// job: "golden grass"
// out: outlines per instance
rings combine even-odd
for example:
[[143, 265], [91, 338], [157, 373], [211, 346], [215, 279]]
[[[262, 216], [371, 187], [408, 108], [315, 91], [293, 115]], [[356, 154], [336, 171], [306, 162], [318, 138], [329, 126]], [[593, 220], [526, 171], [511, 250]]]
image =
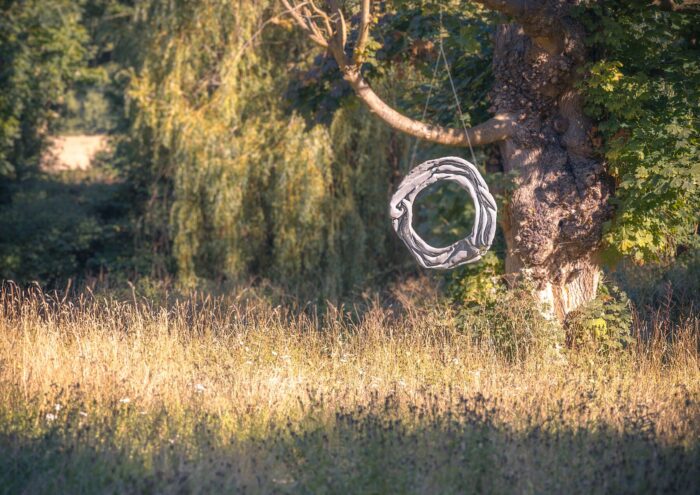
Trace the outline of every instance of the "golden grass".
[[242, 492], [383, 493], [547, 492], [692, 491], [698, 489], [700, 421], [700, 367], [697, 318], [674, 330], [673, 336], [657, 334], [621, 352], [605, 356], [589, 350], [542, 349], [515, 363], [502, 358], [497, 350], [459, 329], [447, 304], [417, 303], [404, 296], [391, 309], [371, 302], [358, 311], [331, 310], [322, 318], [273, 306], [258, 298], [189, 296], [159, 308], [144, 300], [117, 301], [85, 294], [68, 300], [6, 286], [0, 296], [0, 447], [6, 454], [0, 462], [0, 485], [13, 492], [234, 491]]

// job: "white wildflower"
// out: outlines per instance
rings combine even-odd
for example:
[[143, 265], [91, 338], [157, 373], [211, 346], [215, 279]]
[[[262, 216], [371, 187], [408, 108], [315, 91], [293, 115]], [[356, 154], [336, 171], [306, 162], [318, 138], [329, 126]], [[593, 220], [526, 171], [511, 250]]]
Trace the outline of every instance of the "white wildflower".
[[47, 413], [45, 417], [47, 421], [51, 422], [52, 421], [56, 419], [56, 415], [51, 413]]
[[130, 398], [126, 397], [119, 400], [119, 402], [123, 404], [126, 404], [130, 403]]
[[196, 392], [201, 393], [205, 391], [206, 389], [204, 385], [200, 383], [196, 383], [194, 387]]
[[60, 403], [56, 403], [54, 407], [55, 411], [58, 412], [62, 409], [62, 405]]

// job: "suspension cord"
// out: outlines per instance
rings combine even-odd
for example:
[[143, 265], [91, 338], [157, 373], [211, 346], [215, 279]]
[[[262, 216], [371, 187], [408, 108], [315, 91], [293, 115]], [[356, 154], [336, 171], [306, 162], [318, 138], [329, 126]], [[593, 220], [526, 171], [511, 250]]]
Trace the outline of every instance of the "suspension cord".
[[[443, 12], [440, 8], [439, 19], [440, 28], [439, 43], [440, 53], [436, 59], [428, 92], [422, 114], [421, 120], [424, 121], [426, 117], [429, 104], [433, 92], [440, 60], [444, 61], [445, 67], [456, 104], [461, 124], [466, 134], [468, 145], [474, 165], [478, 165], [464, 117], [460, 102], [452, 76], [448, 60], [445, 53], [442, 35], [444, 31], [443, 20]], [[419, 139], [415, 137], [410, 163], [414, 164], [417, 152], [417, 148]]]
[[[468, 144], [474, 165], [478, 165], [474, 151], [471, 142], [468, 129], [465, 123], [464, 116], [454, 82], [450, 70], [449, 63], [444, 50], [443, 39], [440, 35], [439, 41], [440, 53], [444, 61], [446, 70], [454, 97], [461, 122], [466, 135]], [[442, 9], [440, 9], [440, 27], [442, 32], [444, 30], [442, 18], [443, 18]]]
[[[432, 94], [437, 76], [437, 73], [440, 61], [439, 55], [436, 59], [429, 87], [429, 91], [427, 96], [423, 110], [422, 115], [421, 121], [425, 121], [429, 104]], [[418, 143], [419, 139], [417, 137], [414, 139], [414, 143], [410, 163], [411, 164], [415, 163], [416, 156]]]

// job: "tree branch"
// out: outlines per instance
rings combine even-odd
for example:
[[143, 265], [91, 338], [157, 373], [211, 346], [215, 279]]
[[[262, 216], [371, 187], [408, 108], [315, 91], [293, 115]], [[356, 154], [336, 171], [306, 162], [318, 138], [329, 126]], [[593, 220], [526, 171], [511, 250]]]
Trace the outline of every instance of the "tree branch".
[[299, 10], [305, 8], [306, 2], [294, 7], [290, 4], [288, 0], [281, 0], [286, 9], [292, 16], [295, 21], [303, 31], [305, 31], [310, 39], [320, 46], [327, 49], [328, 45], [327, 41], [325, 40], [316, 26], [309, 18], [309, 16], [305, 16], [299, 13]]
[[564, 41], [566, 37], [566, 28], [562, 25], [559, 14], [562, 10], [567, 8], [566, 2], [557, 3], [544, 0], [471, 0], [488, 8], [505, 14], [511, 17], [522, 26], [526, 34], [530, 36], [536, 44], [548, 52], [554, 54], [562, 51], [564, 47]]
[[652, 0], [650, 6], [656, 7], [662, 10], [676, 12], [685, 13], [700, 14], [700, 0]]
[[517, 20], [534, 11], [539, 11], [544, 5], [544, 0], [472, 0], [473, 2], [481, 4], [488, 8], [505, 14], [515, 18]]
[[[311, 13], [307, 10], [302, 14], [297, 13], [300, 6], [293, 7], [288, 0], [281, 0], [285, 7], [312, 40], [329, 51], [335, 59], [343, 75], [354, 91], [373, 113], [394, 129], [418, 138], [439, 144], [455, 146], [476, 146], [488, 144], [506, 139], [513, 134], [516, 119], [508, 114], [499, 114], [485, 122], [470, 129], [458, 129], [436, 126], [416, 120], [402, 114], [391, 107], [378, 96], [361, 74], [362, 57], [367, 41], [371, 17], [370, 10], [371, 0], [363, 0], [360, 21], [360, 30], [351, 61], [346, 55], [345, 48], [347, 37], [347, 26], [337, 0], [329, 0], [332, 13], [332, 17], [317, 7], [312, 0], [307, 1], [317, 16], [321, 18], [325, 26], [325, 34], [311, 19]], [[508, 1], [493, 0], [500, 5], [508, 3], [528, 3], [532, 0]]]
[[[333, 38], [334, 43], [329, 44], [335, 59], [342, 71], [347, 66], [348, 62], [345, 53], [345, 47], [347, 40], [347, 29], [344, 17], [337, 0], [330, 0], [329, 2], [333, 16], [334, 34], [329, 35]], [[326, 23], [330, 23], [330, 17]]]
[[376, 116], [395, 129], [418, 138], [439, 144], [454, 146], [476, 146], [489, 144], [506, 139], [513, 133], [516, 119], [508, 114], [499, 114], [485, 122], [467, 130], [441, 127], [422, 122], [403, 115], [384, 102], [374, 91], [362, 75], [357, 67], [348, 67], [343, 75], [358, 96]]
[[356, 65], [361, 64], [368, 38], [369, 34], [371, 16], [370, 9], [370, 0], [363, 0], [361, 8], [359, 32], [358, 33], [358, 38], [353, 53], [353, 63]]

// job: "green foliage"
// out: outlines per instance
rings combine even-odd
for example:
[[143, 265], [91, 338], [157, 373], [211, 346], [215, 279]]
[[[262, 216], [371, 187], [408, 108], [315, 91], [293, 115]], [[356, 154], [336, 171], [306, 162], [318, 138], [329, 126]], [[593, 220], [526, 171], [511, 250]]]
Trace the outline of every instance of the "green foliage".
[[124, 107], [124, 94], [134, 69], [139, 67], [142, 57], [142, 48], [138, 43], [140, 38], [138, 34], [143, 27], [139, 19], [135, 17], [135, 9], [132, 0], [84, 0], [81, 24], [88, 33], [89, 40], [86, 46], [89, 56], [89, 77], [82, 78], [74, 83], [67, 94], [58, 128], [60, 133], [123, 133], [128, 128], [128, 120], [125, 116]]
[[129, 246], [124, 244], [126, 229], [124, 214], [128, 206], [120, 201], [118, 184], [110, 184], [86, 179], [78, 181], [66, 177], [35, 179], [11, 190], [9, 205], [0, 210], [0, 279], [13, 280], [24, 283], [39, 281], [44, 285], [65, 284], [65, 279], [105, 268], [123, 268], [123, 257]]
[[[422, 118], [427, 94], [431, 90], [431, 98], [424, 119], [441, 125], [462, 126], [447, 72], [441, 60], [433, 82], [434, 67], [439, 57], [439, 40], [443, 41], [445, 52], [464, 114], [464, 124], [469, 126], [489, 118], [487, 95], [492, 81], [491, 72], [492, 45], [491, 40], [497, 15], [474, 3], [453, 0], [445, 2], [405, 0], [386, 2], [384, 11], [372, 28], [363, 66], [363, 72], [372, 83], [398, 77], [403, 80], [403, 88], [386, 93], [394, 106], [414, 118]], [[314, 122], [328, 122], [337, 110], [348, 103], [353, 94], [330, 54], [316, 56], [309, 67], [297, 67], [288, 84], [287, 93], [293, 107]]]
[[630, 296], [641, 318], [652, 320], [664, 317], [676, 322], [692, 317], [693, 312], [697, 310], [700, 299], [700, 239], [696, 239], [694, 243], [686, 251], [681, 253], [671, 262], [660, 264], [650, 264], [642, 266], [630, 263], [622, 263], [612, 275], [615, 281]]
[[414, 209], [414, 228], [419, 235], [430, 244], [434, 246], [447, 246], [467, 236], [471, 232], [475, 211], [472, 199], [467, 192], [454, 182], [436, 184], [427, 188], [419, 193]]
[[697, 45], [695, 16], [661, 12], [646, 7], [644, 2], [615, 2], [594, 2], [581, 12], [588, 29], [590, 47], [597, 59], [588, 66], [588, 76], [584, 83], [589, 113], [598, 123], [598, 130], [605, 140], [601, 149], [617, 187], [613, 202], [616, 207], [615, 217], [607, 226], [604, 239], [612, 256], [630, 256], [639, 263], [657, 260], [661, 257], [674, 254], [676, 246], [687, 243], [697, 228], [700, 210], [700, 50]]
[[80, 92], [71, 91], [66, 95], [64, 115], [60, 123], [60, 134], [99, 133], [107, 133], [114, 129], [116, 120], [112, 114], [109, 102], [104, 95], [103, 91], [93, 88], [89, 88]]
[[111, 157], [99, 156], [91, 171], [47, 175], [38, 170], [37, 164], [46, 137], [51, 134], [70, 132], [105, 132], [117, 130], [124, 120], [120, 114], [123, 77], [131, 52], [128, 48], [130, 0], [31, 1], [3, 1], [0, 25], [0, 83], [2, 90], [0, 97], [0, 279], [11, 279], [21, 283], [37, 282], [50, 286], [65, 284], [65, 279], [106, 271], [125, 271], [119, 277], [131, 273], [136, 260], [142, 264], [150, 260], [145, 257], [133, 258], [129, 214], [137, 212], [123, 184], [105, 161]]
[[0, 4], [0, 82], [0, 179], [20, 178], [37, 165], [44, 138], [56, 122], [67, 90], [73, 82], [87, 76], [90, 71], [85, 64], [87, 33], [81, 23], [82, 3], [70, 0], [29, 0], [25, 1], [5, 1]]
[[449, 280], [448, 289], [453, 300], [465, 305], [477, 305], [483, 302], [492, 305], [503, 291], [502, 280], [504, 269], [504, 262], [494, 252], [490, 251], [476, 264], [469, 264], [452, 273]]
[[179, 279], [187, 286], [209, 281], [237, 281], [256, 274], [315, 298], [334, 298], [382, 271], [391, 269], [394, 240], [385, 210], [394, 171], [391, 166], [399, 167], [407, 143], [359, 106], [349, 106], [336, 113], [328, 126], [308, 126], [299, 115], [289, 113], [282, 95], [287, 84], [289, 65], [307, 63], [308, 46], [303, 34], [287, 24], [272, 25], [255, 36], [261, 23], [270, 16], [272, 3], [242, 2], [237, 10], [214, 0], [192, 4], [143, 3], [137, 13], [148, 24], [143, 41], [145, 52], [143, 66], [132, 80], [128, 95], [134, 119], [130, 145], [141, 150], [132, 157], [122, 156], [125, 168], [142, 174], [144, 159], [150, 166], [146, 198], [159, 198], [145, 214], [153, 232], [164, 218], [170, 218], [166, 247], [171, 245]]
[[27, 190], [13, 196], [12, 206], [3, 210], [0, 219], [0, 262], [2, 278], [22, 281], [39, 280], [50, 283], [60, 278], [66, 278], [77, 272], [80, 264], [79, 258], [88, 255], [92, 244], [99, 235], [99, 225], [95, 218], [84, 211], [80, 206], [75, 204], [70, 194], [59, 194], [54, 190], [42, 188], [34, 191]]
[[631, 335], [632, 325], [632, 319], [629, 300], [626, 294], [614, 285], [601, 283], [599, 287], [599, 294], [594, 300], [569, 315], [567, 322], [567, 335], [570, 345], [577, 347], [591, 347], [599, 353], [605, 354], [622, 349], [634, 341]]

